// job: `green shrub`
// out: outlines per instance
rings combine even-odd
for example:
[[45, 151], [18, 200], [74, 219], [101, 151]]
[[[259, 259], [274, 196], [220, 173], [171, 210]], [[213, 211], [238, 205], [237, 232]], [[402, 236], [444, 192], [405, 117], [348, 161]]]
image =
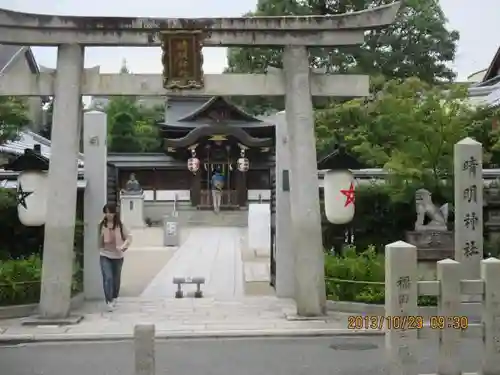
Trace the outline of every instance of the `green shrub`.
[[[39, 303], [42, 269], [42, 260], [38, 255], [33, 255], [25, 258], [0, 261], [0, 306], [36, 303]], [[83, 290], [83, 274], [80, 266], [75, 262], [73, 270], [72, 293], [73, 295]]]
[[[358, 253], [355, 246], [348, 246], [344, 248], [342, 255], [338, 256], [330, 254], [325, 254], [325, 282], [327, 295], [328, 299], [340, 301], [360, 302], [374, 304], [385, 304], [385, 259], [383, 255], [377, 253], [374, 246], [370, 245], [366, 250]], [[418, 303], [419, 306], [435, 306], [437, 303], [437, 297], [433, 296], [419, 296]]]
[[0, 306], [19, 304], [38, 303], [40, 295], [40, 284], [42, 263], [39, 256], [33, 255], [23, 259], [0, 261]]
[[344, 249], [342, 256], [325, 255], [325, 269], [327, 294], [330, 299], [345, 301], [350, 301], [370, 303], [383, 303], [384, 299], [384, 257], [376, 252], [374, 246], [369, 246], [367, 250], [358, 254], [354, 246], [349, 246]]
[[[18, 217], [15, 190], [0, 188], [0, 236], [2, 240], [0, 244], [0, 305], [5, 305], [35, 303], [39, 302], [42, 260], [43, 255], [44, 227], [26, 227], [20, 223]], [[74, 274], [72, 286], [72, 293], [83, 291], [83, 241], [84, 229], [83, 222], [77, 219], [75, 226], [74, 246], [75, 256]], [[81, 218], [81, 210], [77, 211], [77, 217]]]

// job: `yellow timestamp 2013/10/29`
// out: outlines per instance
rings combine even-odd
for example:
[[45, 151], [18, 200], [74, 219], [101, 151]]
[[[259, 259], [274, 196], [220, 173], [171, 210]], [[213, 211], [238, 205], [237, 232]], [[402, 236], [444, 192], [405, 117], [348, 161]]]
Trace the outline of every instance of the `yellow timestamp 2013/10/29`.
[[348, 317], [347, 328], [349, 329], [362, 330], [389, 330], [393, 329], [400, 330], [400, 329], [404, 330], [421, 329], [426, 326], [432, 329], [442, 330], [443, 329], [458, 329], [463, 330], [467, 329], [469, 324], [467, 316], [430, 316], [425, 318], [422, 316], [392, 316], [370, 315], [353, 315]]
[[393, 316], [371, 315], [362, 316], [360, 315], [353, 315], [348, 317], [347, 328], [359, 330], [365, 329], [374, 330], [409, 329], [407, 330], [416, 329], [420, 329], [424, 327], [424, 320], [423, 316]]

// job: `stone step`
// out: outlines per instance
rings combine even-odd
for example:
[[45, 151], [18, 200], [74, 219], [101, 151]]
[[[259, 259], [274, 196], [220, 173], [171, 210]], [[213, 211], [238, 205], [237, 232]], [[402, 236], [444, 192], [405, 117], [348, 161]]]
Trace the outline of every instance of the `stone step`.
[[178, 213], [179, 222], [181, 225], [198, 226], [217, 226], [246, 227], [248, 223], [248, 211], [221, 211], [218, 215], [212, 211], [190, 210], [180, 210]]

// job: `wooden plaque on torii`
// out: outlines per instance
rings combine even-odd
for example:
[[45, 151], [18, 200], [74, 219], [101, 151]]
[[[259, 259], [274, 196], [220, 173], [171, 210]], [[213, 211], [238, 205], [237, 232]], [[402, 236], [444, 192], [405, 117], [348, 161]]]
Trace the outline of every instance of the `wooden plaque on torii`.
[[202, 67], [203, 63], [202, 46], [203, 35], [201, 31], [197, 30], [196, 31], [166, 32], [162, 32], [162, 53], [163, 75], [163, 85], [165, 89], [173, 90], [192, 89], [201, 89], [204, 85], [203, 72]]

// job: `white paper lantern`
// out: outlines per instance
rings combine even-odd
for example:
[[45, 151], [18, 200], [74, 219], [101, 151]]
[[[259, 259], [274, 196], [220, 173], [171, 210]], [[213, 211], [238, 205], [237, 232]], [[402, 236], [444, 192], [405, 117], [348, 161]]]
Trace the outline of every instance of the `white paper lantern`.
[[324, 182], [324, 204], [326, 217], [332, 224], [344, 224], [348, 223], [353, 219], [355, 210], [355, 184], [353, 174], [347, 170], [331, 170], [325, 173]]
[[244, 157], [240, 157], [237, 161], [237, 169], [241, 172], [247, 172], [249, 168], [249, 162], [248, 158]]
[[19, 219], [22, 224], [26, 226], [40, 226], [45, 224], [47, 209], [48, 172], [44, 171], [24, 171], [19, 174], [17, 182], [17, 197], [18, 203], [17, 207]]
[[188, 164], [187, 162], [188, 169], [190, 172], [195, 173], [199, 170], [200, 162], [198, 158], [194, 157], [188, 159]]

